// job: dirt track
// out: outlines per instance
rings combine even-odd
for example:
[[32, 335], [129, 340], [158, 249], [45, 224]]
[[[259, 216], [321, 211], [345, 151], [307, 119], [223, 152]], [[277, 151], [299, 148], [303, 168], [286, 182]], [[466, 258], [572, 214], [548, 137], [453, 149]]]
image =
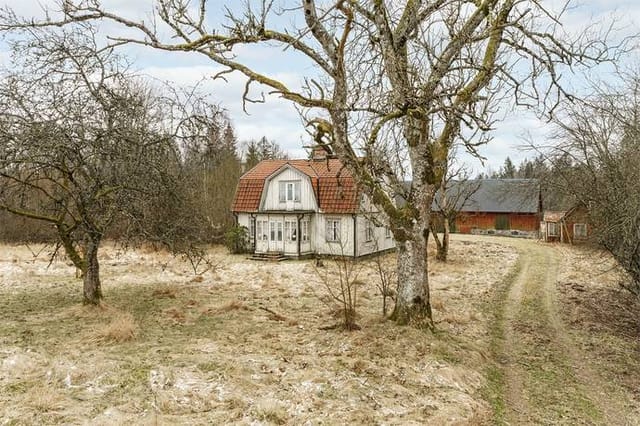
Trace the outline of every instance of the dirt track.
[[503, 342], [497, 355], [504, 372], [504, 421], [509, 424], [602, 424], [613, 425], [640, 424], [640, 421], [630, 409], [626, 396], [620, 388], [612, 384], [594, 361], [593, 354], [588, 354], [573, 336], [573, 330], [563, 321], [561, 310], [566, 308], [560, 303], [557, 289], [559, 268], [562, 267], [563, 252], [553, 247], [529, 241], [509, 240], [508, 244], [516, 246], [520, 252], [519, 270], [506, 293], [502, 326]]

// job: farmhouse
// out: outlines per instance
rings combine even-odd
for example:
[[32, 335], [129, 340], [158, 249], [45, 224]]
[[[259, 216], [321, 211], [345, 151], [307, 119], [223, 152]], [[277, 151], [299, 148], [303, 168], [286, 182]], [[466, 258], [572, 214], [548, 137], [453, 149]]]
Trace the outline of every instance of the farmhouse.
[[[539, 182], [535, 179], [479, 179], [457, 182], [453, 182], [445, 192], [450, 208], [454, 210], [454, 215], [449, 215], [452, 232], [465, 233], [537, 236], [541, 215], [541, 197]], [[436, 212], [442, 212], [442, 193], [438, 193], [432, 209]]]
[[321, 149], [315, 148], [311, 159], [285, 160], [264, 160], [240, 177], [232, 207], [238, 225], [247, 228], [251, 250], [257, 254], [297, 257], [318, 254], [357, 257], [396, 247], [389, 229], [374, 224], [375, 211], [364, 195], [358, 189], [352, 176], [340, 161]]
[[540, 226], [541, 238], [547, 242], [559, 242], [572, 244], [576, 243], [585, 242], [589, 237], [591, 230], [589, 223], [587, 208], [583, 204], [579, 204], [566, 211], [545, 211]]

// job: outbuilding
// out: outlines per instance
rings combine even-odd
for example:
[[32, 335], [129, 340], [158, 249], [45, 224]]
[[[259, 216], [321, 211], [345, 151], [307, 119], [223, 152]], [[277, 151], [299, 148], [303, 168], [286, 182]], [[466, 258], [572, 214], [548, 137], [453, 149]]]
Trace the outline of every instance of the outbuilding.
[[566, 211], [545, 211], [543, 217], [540, 227], [541, 238], [546, 242], [557, 242], [573, 244], [587, 241], [592, 231], [589, 221], [588, 212], [587, 208], [583, 204], [579, 204]]

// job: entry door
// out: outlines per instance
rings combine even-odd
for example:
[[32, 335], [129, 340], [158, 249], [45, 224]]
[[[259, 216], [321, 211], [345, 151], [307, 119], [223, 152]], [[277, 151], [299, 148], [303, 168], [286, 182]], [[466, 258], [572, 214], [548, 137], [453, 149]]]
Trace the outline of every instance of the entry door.
[[283, 220], [270, 220], [269, 245], [269, 251], [283, 251]]

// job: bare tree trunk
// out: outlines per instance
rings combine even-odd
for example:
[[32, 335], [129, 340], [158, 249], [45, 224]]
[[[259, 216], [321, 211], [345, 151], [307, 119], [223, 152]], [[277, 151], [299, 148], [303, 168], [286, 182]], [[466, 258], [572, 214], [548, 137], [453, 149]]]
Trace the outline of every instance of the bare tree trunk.
[[430, 230], [436, 244], [437, 254], [436, 258], [439, 259], [439, 256], [442, 250], [443, 243], [441, 241], [438, 235], [437, 228], [437, 227], [432, 221], [430, 224]]
[[421, 324], [432, 328], [433, 324], [431, 308], [427, 267], [426, 242], [426, 235], [416, 235], [413, 240], [399, 242], [397, 248], [397, 262], [398, 286], [395, 309], [390, 318], [401, 324]]
[[437, 260], [441, 261], [446, 262], [448, 257], [449, 242], [450, 236], [450, 230], [449, 219], [445, 218], [443, 225], [444, 227], [444, 231], [442, 239], [442, 243], [439, 248], [436, 256]]
[[84, 264], [85, 266], [83, 281], [83, 303], [88, 304], [95, 305], [99, 304], [103, 296], [102, 295], [99, 273], [99, 264], [97, 255], [100, 241], [100, 238], [92, 237], [88, 237], [86, 243]]
[[84, 273], [85, 267], [85, 261], [82, 257], [80, 252], [79, 252], [74, 244], [74, 241], [70, 234], [69, 230], [62, 224], [55, 225], [56, 226], [59, 237], [66, 254], [71, 261], [77, 269]]

